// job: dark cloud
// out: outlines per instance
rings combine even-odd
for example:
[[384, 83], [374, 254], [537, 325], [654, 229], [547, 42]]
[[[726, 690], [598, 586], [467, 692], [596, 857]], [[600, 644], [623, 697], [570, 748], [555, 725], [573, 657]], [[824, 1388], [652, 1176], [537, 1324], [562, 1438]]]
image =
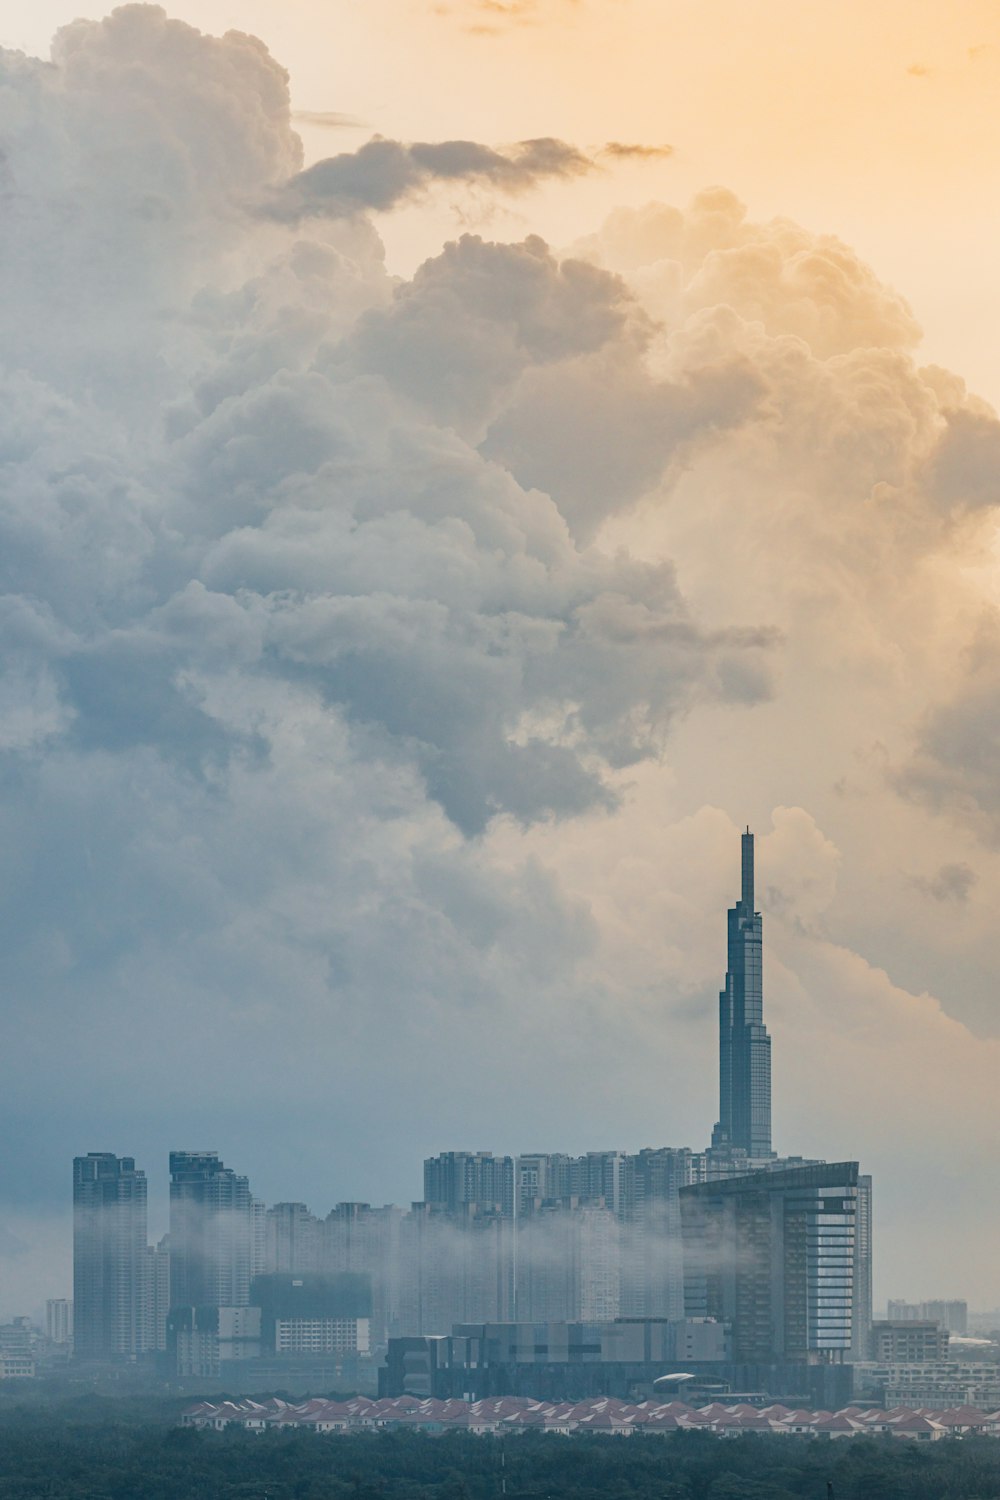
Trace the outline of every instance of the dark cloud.
[[592, 170], [593, 163], [574, 146], [551, 138], [528, 139], [504, 152], [472, 141], [404, 144], [377, 136], [356, 151], [319, 161], [290, 180], [283, 188], [269, 197], [264, 211], [270, 217], [291, 222], [310, 217], [346, 218], [368, 210], [386, 211], [427, 189], [435, 181], [483, 184], [506, 194], [523, 193], [545, 179], [577, 176]]

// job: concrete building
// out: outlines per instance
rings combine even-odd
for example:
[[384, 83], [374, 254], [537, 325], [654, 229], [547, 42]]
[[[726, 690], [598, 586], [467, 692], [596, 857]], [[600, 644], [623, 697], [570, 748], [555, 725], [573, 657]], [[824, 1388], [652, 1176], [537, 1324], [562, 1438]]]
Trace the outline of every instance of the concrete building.
[[949, 1349], [950, 1333], [936, 1321], [892, 1320], [878, 1320], [872, 1323], [867, 1358], [879, 1364], [894, 1365], [913, 1363], [927, 1364], [947, 1360]]
[[849, 1359], [854, 1337], [854, 1286], [859, 1173], [856, 1162], [766, 1172], [683, 1188], [680, 1193], [684, 1248], [686, 1309], [688, 1316], [713, 1317], [731, 1327], [733, 1360], [739, 1362], [802, 1361], [808, 1364], [842, 1364]]
[[100, 1152], [73, 1159], [73, 1184], [74, 1355], [80, 1361], [134, 1360], [146, 1350], [145, 1318], [147, 1229], [147, 1186], [144, 1172], [136, 1168], [134, 1159]]

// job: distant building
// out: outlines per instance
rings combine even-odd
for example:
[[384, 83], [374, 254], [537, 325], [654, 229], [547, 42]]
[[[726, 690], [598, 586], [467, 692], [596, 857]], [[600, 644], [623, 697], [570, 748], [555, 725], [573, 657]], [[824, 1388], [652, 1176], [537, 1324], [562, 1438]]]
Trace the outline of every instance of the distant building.
[[478, 1399], [490, 1396], [528, 1394], [547, 1399], [572, 1399], [592, 1394], [628, 1396], [642, 1387], [651, 1387], [653, 1380], [682, 1359], [686, 1370], [694, 1350], [701, 1360], [723, 1360], [725, 1353], [725, 1331], [717, 1324], [638, 1319], [609, 1322], [555, 1320], [490, 1324], [456, 1324], [449, 1335], [390, 1339], [386, 1365], [380, 1376], [380, 1395]]
[[324, 1251], [322, 1269], [329, 1274], [346, 1273], [362, 1273], [370, 1277], [372, 1294], [371, 1335], [373, 1347], [383, 1348], [389, 1335], [399, 1330], [401, 1283], [401, 1227], [404, 1211], [393, 1205], [378, 1206], [357, 1202], [340, 1202], [328, 1215], [324, 1223]]
[[257, 1239], [258, 1218], [247, 1178], [224, 1166], [215, 1152], [177, 1152], [170, 1152], [170, 1299], [172, 1307], [241, 1307], [249, 1304], [251, 1278], [258, 1258]]
[[325, 1236], [323, 1223], [311, 1213], [305, 1204], [297, 1202], [278, 1203], [266, 1211], [266, 1244], [264, 1262], [264, 1273], [317, 1273], [324, 1269]]
[[370, 1352], [372, 1294], [370, 1277], [357, 1273], [341, 1273], [336, 1275], [308, 1274], [293, 1276], [274, 1274], [255, 1278], [251, 1294], [253, 1304], [261, 1310], [261, 1346], [263, 1355], [296, 1356]]
[[514, 1291], [514, 1221], [499, 1209], [468, 1203], [462, 1212], [451, 1212], [440, 1203], [416, 1202], [400, 1223], [400, 1247], [399, 1330], [406, 1334], [442, 1333], [459, 1321], [500, 1321], [512, 1316]]
[[680, 1189], [684, 1250], [686, 1310], [689, 1317], [711, 1317], [731, 1326], [733, 1360], [745, 1362], [802, 1360], [809, 1364], [839, 1364], [849, 1360], [854, 1337], [855, 1232], [858, 1213], [858, 1164], [840, 1163], [767, 1172]]
[[146, 1296], [147, 1190], [145, 1173], [135, 1167], [134, 1159], [106, 1153], [93, 1153], [73, 1159], [74, 1356], [78, 1360], [132, 1360], [146, 1351], [145, 1300]]
[[156, 1246], [151, 1245], [146, 1248], [146, 1262], [144, 1296], [144, 1346], [147, 1351], [161, 1353], [167, 1349], [167, 1320], [170, 1307], [170, 1265], [169, 1236], [163, 1236]]
[[950, 1408], [972, 1407], [990, 1413], [1000, 1410], [1000, 1366], [992, 1362], [978, 1362], [945, 1359], [927, 1362], [882, 1363], [871, 1361], [855, 1364], [853, 1369], [855, 1394], [862, 1399], [875, 1401], [887, 1408], [900, 1406]]
[[751, 1161], [765, 1159], [771, 1155], [771, 1064], [770, 1039], [763, 1020], [762, 955], [762, 917], [754, 908], [754, 839], [749, 830], [742, 836], [742, 875], [740, 900], [728, 913], [728, 959], [725, 986], [720, 995], [719, 1021], [720, 1117], [713, 1133], [712, 1146], [717, 1149], [734, 1148], [745, 1152]]
[[896, 1322], [907, 1321], [938, 1322], [952, 1334], [958, 1336], [966, 1336], [968, 1332], [968, 1306], [965, 1300], [934, 1300], [912, 1303], [901, 1300], [889, 1300], [887, 1316], [890, 1321]]
[[62, 1346], [71, 1342], [73, 1334], [73, 1304], [69, 1299], [60, 1298], [46, 1300], [46, 1322], [45, 1327], [46, 1337], [51, 1344]]
[[490, 1152], [459, 1152], [445, 1152], [424, 1162], [424, 1201], [441, 1207], [453, 1214], [463, 1213], [469, 1205], [479, 1210], [497, 1212], [508, 1218], [514, 1218], [514, 1162], [510, 1156], [496, 1157]]
[[517, 1309], [520, 1322], [610, 1322], [620, 1314], [621, 1299], [620, 1227], [617, 1218], [600, 1198], [593, 1200], [545, 1200], [520, 1222], [517, 1243]]
[[895, 1365], [906, 1363], [930, 1363], [948, 1359], [950, 1333], [936, 1321], [892, 1320], [876, 1320], [871, 1324], [870, 1343], [867, 1359], [880, 1364]]

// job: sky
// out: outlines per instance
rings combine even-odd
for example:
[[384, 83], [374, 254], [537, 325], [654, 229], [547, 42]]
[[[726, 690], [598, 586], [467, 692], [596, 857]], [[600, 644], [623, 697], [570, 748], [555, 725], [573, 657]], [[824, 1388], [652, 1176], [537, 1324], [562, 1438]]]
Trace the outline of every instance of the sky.
[[608, 0], [298, 3], [222, 0], [110, 9], [0, 3], [0, 330], [0, 882], [4, 1158], [0, 1171], [0, 1315], [68, 1291], [68, 1163], [87, 1149], [132, 1154], [148, 1173], [160, 1231], [168, 1149], [217, 1149], [266, 1199], [408, 1201], [419, 1196], [422, 1156], [444, 1149], [567, 1150], [706, 1144], [715, 1118], [715, 1017], [743, 826], [756, 830], [779, 1151], [860, 1161], [875, 1176], [875, 1298], [963, 1296], [978, 1308], [998, 1307], [995, 1090], [1000, 1054], [994, 920], [1000, 885], [1000, 441], [993, 173], [1000, 23], [993, 5]]

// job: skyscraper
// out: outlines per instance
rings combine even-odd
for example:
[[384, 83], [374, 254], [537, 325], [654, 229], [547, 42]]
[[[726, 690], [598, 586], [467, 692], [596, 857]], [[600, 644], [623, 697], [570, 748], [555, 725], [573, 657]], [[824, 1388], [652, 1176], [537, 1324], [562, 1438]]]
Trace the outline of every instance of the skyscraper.
[[847, 1363], [856, 1337], [855, 1291], [859, 1259], [856, 1243], [860, 1201], [858, 1163], [847, 1162], [768, 1171], [681, 1188], [686, 1313], [690, 1317], [711, 1317], [732, 1327], [732, 1358], [740, 1363], [796, 1360], [811, 1364]]
[[720, 993], [719, 1071], [720, 1075], [720, 1114], [712, 1139], [713, 1150], [744, 1150], [751, 1161], [771, 1157], [771, 1072], [770, 1039], [763, 1021], [762, 966], [762, 918], [754, 909], [754, 838], [749, 830], [742, 837], [742, 884], [740, 901], [728, 911], [728, 957], [725, 987]]
[[73, 1241], [75, 1357], [84, 1360], [134, 1359], [145, 1350], [145, 1294], [147, 1238], [147, 1190], [145, 1173], [135, 1167], [134, 1158], [119, 1158], [111, 1153], [93, 1153], [73, 1159], [74, 1236]]
[[172, 1307], [243, 1307], [249, 1304], [251, 1276], [256, 1268], [256, 1219], [248, 1179], [227, 1168], [215, 1152], [170, 1152], [170, 1299]]

